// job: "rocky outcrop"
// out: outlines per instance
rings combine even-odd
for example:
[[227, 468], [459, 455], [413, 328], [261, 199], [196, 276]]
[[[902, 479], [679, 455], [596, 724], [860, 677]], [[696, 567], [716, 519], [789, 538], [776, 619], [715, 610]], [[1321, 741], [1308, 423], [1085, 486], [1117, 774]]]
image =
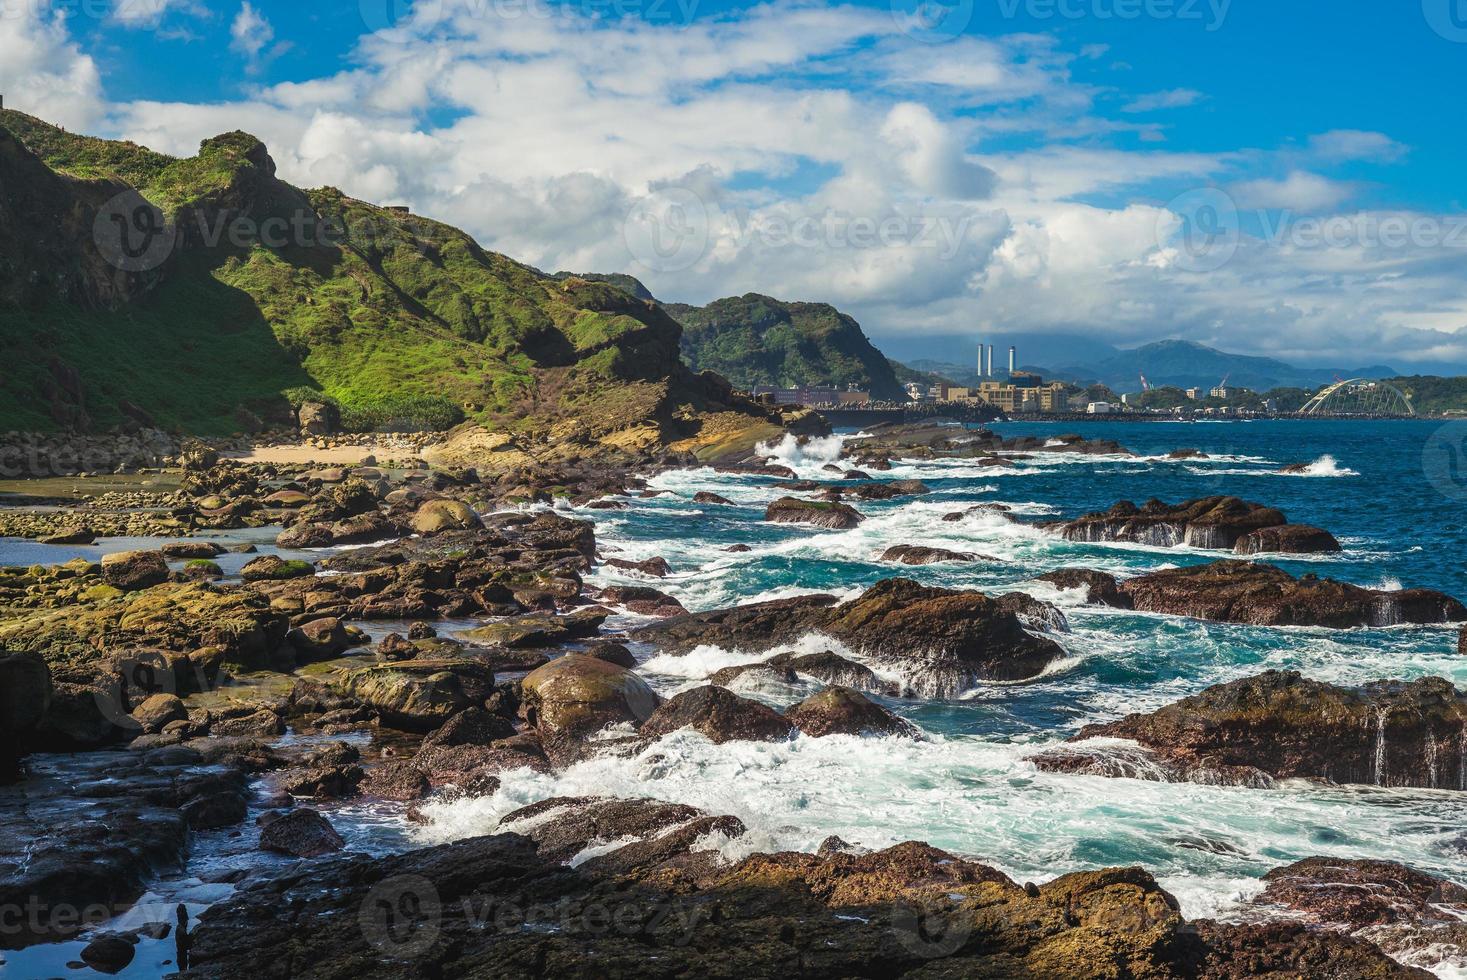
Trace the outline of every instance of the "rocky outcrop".
[[155, 551], [128, 551], [111, 553], [103, 556], [101, 563], [101, 574], [103, 582], [110, 586], [125, 591], [142, 590], [166, 581], [168, 577], [168, 568], [163, 553]]
[[[1394, 591], [1368, 589], [1308, 574], [1297, 579], [1275, 566], [1236, 560], [1222, 560], [1210, 564], [1157, 571], [1121, 582], [1118, 589], [1136, 610], [1186, 616], [1208, 620], [1270, 626], [1320, 626], [1342, 628], [1419, 623], [1444, 623], [1467, 619], [1467, 606], [1440, 592], [1421, 589]], [[1103, 600], [1115, 594], [1103, 587], [1099, 595]]]
[[1253, 531], [1238, 539], [1233, 549], [1239, 554], [1286, 553], [1302, 554], [1339, 552], [1341, 548], [1334, 536], [1327, 531], [1308, 525], [1287, 524]]
[[1087, 603], [1126, 609], [1132, 608], [1131, 598], [1120, 588], [1118, 580], [1113, 576], [1096, 570], [1081, 568], [1064, 568], [1038, 576], [1036, 580], [1047, 582], [1062, 590], [1085, 589]]
[[832, 686], [792, 706], [786, 713], [786, 717], [801, 733], [814, 737], [840, 734], [879, 737], [915, 737], [918, 733], [915, 726], [848, 687]]
[[910, 690], [926, 697], [949, 697], [985, 680], [1019, 680], [1034, 677], [1064, 652], [1057, 642], [1028, 632], [1016, 611], [1031, 619], [1033, 612], [1051, 607], [1023, 596], [1025, 609], [978, 593], [925, 587], [905, 578], [880, 581], [857, 598], [836, 606], [831, 596], [807, 596], [670, 618], [634, 631], [633, 637], [678, 656], [704, 643], [753, 653], [790, 645], [809, 633], [820, 633], [839, 641], [855, 652], [901, 671]]
[[824, 501], [812, 501], [789, 497], [781, 497], [769, 505], [763, 520], [775, 523], [798, 523], [833, 529], [849, 529], [858, 526], [864, 518], [858, 511], [846, 504]]
[[30, 741], [31, 735], [46, 715], [53, 697], [53, 685], [49, 669], [42, 658], [33, 654], [0, 654], [0, 785], [14, 777], [16, 763]]
[[260, 849], [300, 858], [320, 857], [344, 849], [345, 841], [319, 812], [306, 808], [295, 808], [283, 814], [273, 815], [262, 825], [259, 842]]
[[1117, 868], [1064, 875], [1046, 884], [1022, 886], [991, 868], [913, 841], [870, 854], [756, 854], [730, 866], [694, 846], [703, 838], [738, 836], [737, 822], [656, 801], [548, 800], [506, 818], [508, 832], [379, 859], [353, 855], [299, 866], [273, 878], [256, 879], [204, 914], [192, 938], [191, 974], [207, 980], [307, 975], [329, 962], [359, 978], [401, 977], [406, 962], [421, 976], [591, 976], [617, 980], [655, 976], [761, 977], [797, 974], [810, 980], [862, 977], [1146, 977], [1155, 980], [1234, 980], [1246, 976], [1418, 977], [1364, 941], [1295, 925], [1247, 926], [1185, 922], [1174, 899], [1140, 868]]
[[[1380, 681], [1353, 690], [1306, 679], [1296, 672], [1270, 672], [1214, 687], [1149, 714], [1133, 714], [1114, 722], [1087, 726], [1070, 741], [1080, 744], [1039, 755], [1034, 761], [1043, 770], [1261, 786], [1282, 778], [1300, 778], [1383, 786], [1467, 790], [1467, 698], [1443, 678], [1431, 677], [1410, 682]], [[1146, 750], [1139, 758], [1134, 749], [1088, 746], [1084, 741], [1096, 737], [1129, 739]]]
[[792, 737], [794, 730], [792, 722], [761, 703], [740, 697], [719, 686], [703, 686], [675, 695], [656, 709], [639, 730], [640, 735], [656, 738], [684, 728], [692, 728], [717, 745], [736, 740], [751, 741], [777, 741]]
[[1067, 540], [1094, 542], [1121, 541], [1164, 547], [1183, 545], [1199, 548], [1233, 550], [1250, 553], [1266, 550], [1265, 545], [1276, 544], [1282, 550], [1305, 551], [1339, 551], [1339, 544], [1326, 532], [1305, 525], [1288, 532], [1276, 530], [1289, 524], [1282, 511], [1235, 497], [1216, 496], [1170, 505], [1154, 499], [1139, 507], [1129, 501], [1121, 501], [1106, 511], [1090, 514], [1056, 527]]
[[419, 534], [426, 535], [434, 534], [447, 530], [470, 530], [481, 526], [480, 518], [473, 508], [460, 501], [449, 499], [427, 500], [418, 508], [411, 521], [412, 530]]

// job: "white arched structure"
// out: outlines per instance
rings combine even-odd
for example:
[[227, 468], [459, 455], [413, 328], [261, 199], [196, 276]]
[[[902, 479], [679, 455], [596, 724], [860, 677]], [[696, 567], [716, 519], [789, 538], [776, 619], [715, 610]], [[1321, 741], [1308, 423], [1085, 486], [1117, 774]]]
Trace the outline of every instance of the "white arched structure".
[[1299, 411], [1299, 415], [1347, 415], [1408, 417], [1416, 414], [1409, 397], [1394, 386], [1381, 381], [1368, 379], [1348, 379], [1326, 387], [1313, 396]]

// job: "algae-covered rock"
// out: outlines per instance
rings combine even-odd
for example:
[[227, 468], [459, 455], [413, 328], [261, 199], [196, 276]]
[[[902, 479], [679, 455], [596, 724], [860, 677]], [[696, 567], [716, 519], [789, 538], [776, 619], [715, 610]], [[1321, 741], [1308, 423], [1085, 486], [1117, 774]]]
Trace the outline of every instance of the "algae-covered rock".
[[639, 725], [650, 717], [659, 703], [658, 697], [638, 675], [628, 669], [604, 660], [576, 654], [569, 654], [533, 671], [523, 679], [521, 714], [529, 725], [547, 733], [586, 734], [612, 724], [627, 722]]

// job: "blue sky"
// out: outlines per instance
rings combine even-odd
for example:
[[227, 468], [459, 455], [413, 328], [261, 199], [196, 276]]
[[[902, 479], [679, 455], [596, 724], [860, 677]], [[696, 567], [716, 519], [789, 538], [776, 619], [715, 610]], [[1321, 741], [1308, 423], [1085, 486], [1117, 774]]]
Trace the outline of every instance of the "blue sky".
[[[1467, 12], [1454, 21], [1451, 0], [1366, 4], [1240, 0], [913, 0], [857, 4], [738, 4], [700, 0], [372, 0], [340, 4], [229, 0], [95, 0], [49, 8], [40, 0], [0, 0], [0, 82], [9, 106], [182, 154], [216, 131], [245, 127], [267, 140], [285, 178], [304, 185], [332, 183], [368, 200], [400, 201], [463, 225], [490, 246], [542, 267], [631, 271], [666, 299], [701, 301], [746, 290], [838, 304], [898, 351], [908, 337], [1038, 332], [1091, 334], [1122, 346], [1170, 336], [1313, 363], [1387, 360], [1404, 370], [1467, 364], [1464, 201], [1458, 177], [1466, 139], [1455, 106], [1467, 70]], [[670, 255], [651, 247], [672, 234], [682, 249]]]

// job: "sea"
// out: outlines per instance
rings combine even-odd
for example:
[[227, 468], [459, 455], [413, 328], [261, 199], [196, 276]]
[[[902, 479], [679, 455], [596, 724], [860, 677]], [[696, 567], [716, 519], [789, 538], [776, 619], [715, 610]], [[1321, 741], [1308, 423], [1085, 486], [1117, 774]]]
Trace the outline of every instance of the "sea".
[[[636, 755], [595, 758], [558, 773], [508, 772], [493, 796], [427, 805], [428, 825], [409, 824], [394, 809], [358, 802], [329, 814], [355, 849], [384, 852], [495, 832], [505, 813], [550, 796], [655, 797], [739, 817], [749, 830], [743, 837], [704, 841], [730, 858], [773, 849], [814, 850], [829, 834], [871, 849], [915, 839], [991, 864], [1020, 881], [1042, 882], [1075, 870], [1136, 864], [1151, 871], [1191, 918], [1236, 916], [1270, 869], [1313, 855], [1396, 860], [1467, 884], [1467, 792], [1285, 782], [1267, 790], [1040, 772], [1029, 759], [1093, 723], [1153, 710], [1209, 687], [1275, 668], [1338, 685], [1439, 675], [1467, 688], [1467, 658], [1457, 654], [1458, 625], [1344, 630], [1242, 626], [1084, 606], [1080, 591], [1061, 591], [1035, 578], [1060, 567], [1083, 566], [1127, 576], [1224, 557], [1201, 549], [1070, 542], [1025, 522], [1078, 517], [1122, 501], [1181, 500], [1226, 493], [1280, 508], [1292, 520], [1335, 533], [1343, 553], [1305, 559], [1263, 556], [1295, 574], [1309, 572], [1379, 589], [1430, 587], [1467, 599], [1467, 473], [1455, 469], [1467, 422], [1299, 419], [1214, 422], [1012, 422], [992, 425], [1000, 434], [1115, 439], [1129, 455], [1032, 454], [1011, 468], [980, 467], [967, 460], [900, 461], [874, 479], [921, 479], [930, 493], [856, 505], [867, 519], [854, 530], [763, 523], [767, 503], [785, 494], [771, 477], [689, 469], [664, 472], [649, 481], [662, 495], [617, 497], [625, 509], [556, 508], [593, 522], [604, 557], [666, 558], [672, 573], [662, 580], [601, 565], [588, 583], [653, 585], [695, 611], [819, 591], [849, 598], [882, 578], [902, 576], [949, 588], [1026, 592], [1059, 605], [1071, 630], [1056, 636], [1067, 655], [1032, 682], [982, 684], [949, 701], [878, 698], [923, 731], [920, 739], [833, 737], [716, 745], [692, 732], [675, 733]], [[768, 656], [709, 645], [677, 658], [634, 646], [642, 675], [664, 696], [698, 685], [715, 670]], [[765, 448], [802, 477], [828, 480], [852, 431]], [[983, 555], [977, 562], [907, 567], [881, 561], [879, 555], [895, 544], [920, 544]], [[783, 685], [734, 689], [782, 709], [815, 688]], [[1424, 950], [1416, 964], [1445, 977], [1467, 977], [1467, 963]], [[237, 843], [202, 846], [200, 862], [258, 861]], [[0, 540], [0, 564], [38, 561], [37, 545]], [[1004, 504], [1020, 523], [992, 513], [946, 523], [943, 515], [982, 503]], [[825, 637], [808, 636], [796, 648], [851, 654]], [[694, 504], [699, 490], [722, 494], [732, 505]], [[185, 868], [173, 893], [160, 884], [160, 901], [200, 878]], [[631, 628], [649, 620], [618, 614], [606, 626]], [[1169, 459], [1177, 449], [1199, 449], [1205, 458]]]

